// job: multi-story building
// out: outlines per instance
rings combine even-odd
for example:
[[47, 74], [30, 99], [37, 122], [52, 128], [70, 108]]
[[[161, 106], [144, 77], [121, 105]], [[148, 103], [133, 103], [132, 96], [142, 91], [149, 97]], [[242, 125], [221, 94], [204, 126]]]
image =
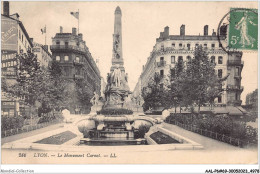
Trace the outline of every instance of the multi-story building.
[[[63, 33], [63, 29], [64, 28], [60, 27], [60, 33], [56, 33], [55, 37], [52, 38], [52, 44], [50, 48], [52, 52], [52, 57], [53, 61], [58, 61], [64, 71], [66, 79], [70, 82], [71, 86], [70, 85], [71, 92], [75, 91], [75, 80], [86, 80], [87, 84], [85, 88], [90, 96], [93, 96], [94, 92], [100, 95], [101, 83], [101, 79], [100, 72], [88, 48], [83, 40], [83, 36], [81, 33], [77, 34], [77, 29], [72, 27], [72, 33]], [[81, 107], [85, 103], [76, 103], [76, 99], [69, 108], [70, 112], [75, 113], [75, 112], [80, 113], [85, 113], [90, 111], [86, 110], [81, 112], [78, 110], [82, 110]], [[89, 108], [90, 110], [90, 105]]]
[[47, 68], [49, 64], [52, 60], [52, 56], [51, 54], [48, 50], [48, 45], [44, 45], [34, 42], [33, 43], [33, 52], [36, 56], [37, 54], [37, 59], [41, 67], [43, 67]]
[[[33, 44], [23, 24], [19, 19], [19, 15], [16, 13], [12, 15], [9, 14], [9, 2], [4, 0], [3, 5], [3, 14], [1, 14], [1, 30], [2, 34], [1, 39], [1, 66], [2, 78], [6, 79], [6, 83], [9, 85], [16, 83], [17, 71], [16, 67], [17, 63], [16, 55], [22, 53], [27, 52], [27, 50], [32, 50]], [[15, 116], [19, 115], [19, 112], [24, 110], [24, 105], [17, 98], [11, 97], [1, 90], [1, 101], [2, 115], [7, 116]]]
[[241, 52], [230, 52], [228, 53], [223, 50], [221, 43], [225, 43], [225, 33], [221, 33], [219, 38], [221, 42], [219, 42], [216, 32], [213, 31], [212, 35], [208, 35], [208, 25], [204, 25], [204, 35], [185, 35], [185, 25], [180, 26], [180, 35], [169, 35], [169, 26], [165, 27], [163, 32], [160, 33], [160, 37], [156, 39], [156, 43], [150, 55], [147, 59], [146, 63], [143, 67], [143, 69], [136, 87], [133, 93], [137, 96], [141, 93], [141, 89], [147, 86], [149, 81], [154, 75], [156, 72], [163, 76], [168, 77], [170, 74], [170, 70], [175, 66], [177, 62], [181, 60], [185, 63], [191, 60], [194, 56], [194, 51], [197, 46], [202, 45], [208, 53], [208, 55], [212, 63], [215, 63], [215, 69], [218, 77], [221, 78], [227, 77], [227, 79], [224, 83], [223, 88], [225, 89], [223, 93], [215, 100], [216, 105], [236, 106], [241, 105], [241, 101], [240, 96], [243, 89], [241, 85], [241, 72], [243, 67], [242, 54]]

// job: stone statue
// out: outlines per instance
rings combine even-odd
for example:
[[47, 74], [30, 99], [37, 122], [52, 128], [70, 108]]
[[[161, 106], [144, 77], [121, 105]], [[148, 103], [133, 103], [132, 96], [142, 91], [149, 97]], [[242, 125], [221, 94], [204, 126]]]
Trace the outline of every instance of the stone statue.
[[99, 95], [95, 92], [94, 91], [94, 96], [92, 98], [90, 102], [91, 102], [93, 106], [98, 105], [99, 97]]
[[119, 69], [119, 65], [117, 65], [112, 74], [112, 82], [116, 87], [120, 87], [121, 83], [121, 70]]
[[141, 106], [145, 103], [144, 102], [143, 98], [140, 93], [139, 96], [137, 98], [137, 105]]

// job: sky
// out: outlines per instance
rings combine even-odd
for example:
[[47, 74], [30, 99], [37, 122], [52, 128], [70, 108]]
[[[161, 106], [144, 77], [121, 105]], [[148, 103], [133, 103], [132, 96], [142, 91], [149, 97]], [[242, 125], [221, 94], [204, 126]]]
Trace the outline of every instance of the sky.
[[[35, 2], [31, 1], [23, 2], [18, 2], [10, 1], [10, 14], [18, 13], [30, 37], [33, 37], [35, 42], [44, 44], [45, 40], [45, 36], [41, 34], [40, 29], [47, 25], [47, 45], [51, 45], [52, 39], [59, 31], [59, 27], [63, 26], [63, 32], [71, 32], [73, 27], [78, 27], [78, 21], [69, 12], [75, 12], [79, 10], [80, 14], [80, 24], [79, 29], [94, 59], [99, 59], [99, 68], [101, 72], [101, 76], [106, 79], [106, 75], [110, 70], [112, 55], [112, 37], [114, 26], [114, 12], [117, 6], [120, 6], [122, 13], [122, 34], [123, 58], [125, 62], [125, 69], [128, 74], [130, 90], [133, 90], [142, 71], [142, 67], [146, 62], [156, 42], [156, 39], [166, 26], [170, 26], [170, 35], [175, 35], [179, 34], [179, 28], [184, 23], [186, 27], [185, 35], [194, 35], [203, 34], [203, 25], [209, 25], [209, 34], [211, 34], [213, 29], [216, 31], [221, 18], [228, 12], [231, 7], [257, 8], [257, 2], [60, 2]], [[242, 86], [244, 86], [244, 90], [241, 97], [244, 103], [247, 92], [251, 92], [257, 88], [258, 56], [257, 52], [248, 51], [243, 53], [244, 67], [242, 73]]]

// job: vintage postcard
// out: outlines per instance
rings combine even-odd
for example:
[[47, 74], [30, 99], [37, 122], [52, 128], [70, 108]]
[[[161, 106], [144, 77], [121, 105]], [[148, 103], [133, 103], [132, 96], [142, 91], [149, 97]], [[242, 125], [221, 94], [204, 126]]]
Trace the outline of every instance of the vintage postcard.
[[[258, 2], [229, 1], [225, 2], [187, 2], [98, 2], [76, 1], [72, 2], [54, 1], [2, 1], [1, 18], [1, 164], [8, 164], [258, 164]], [[255, 173], [258, 169], [243, 169], [239, 172]]]

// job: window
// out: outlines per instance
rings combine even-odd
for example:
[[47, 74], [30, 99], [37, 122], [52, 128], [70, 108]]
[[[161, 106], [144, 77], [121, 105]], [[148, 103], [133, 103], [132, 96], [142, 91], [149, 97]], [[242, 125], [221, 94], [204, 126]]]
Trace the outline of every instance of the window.
[[80, 62], [80, 58], [78, 57], [76, 57], [76, 62]]
[[171, 63], [175, 63], [175, 56], [171, 56]]
[[171, 69], [171, 74], [172, 78], [175, 78], [175, 69]]
[[69, 56], [64, 56], [64, 60], [67, 61], [69, 61]]
[[239, 100], [239, 96], [238, 93], [235, 93], [235, 99], [238, 100]]
[[69, 76], [70, 72], [70, 71], [69, 67], [64, 67], [65, 75], [68, 76]]
[[222, 97], [220, 96], [218, 96], [218, 103], [222, 103]]
[[178, 62], [182, 62], [183, 61], [183, 57], [182, 56], [178, 56]]
[[65, 47], [68, 47], [69, 43], [67, 42], [65, 42]]
[[60, 61], [60, 56], [56, 56], [56, 61]]
[[164, 59], [164, 57], [160, 57], [160, 61], [163, 61]]
[[195, 43], [195, 47], [198, 47], [199, 46], [198, 42], [196, 45]]
[[222, 45], [223, 44], [219, 43], [219, 47], [222, 47]]
[[161, 45], [161, 50], [164, 50], [164, 44]]
[[22, 43], [23, 41], [23, 34], [22, 36]]
[[182, 47], [182, 43], [180, 43], [179, 45], [180, 49]]
[[211, 61], [210, 59], [211, 63], [215, 63], [215, 56], [211, 56]]
[[56, 41], [56, 45], [60, 45], [60, 41]]
[[187, 44], [187, 47], [189, 51], [190, 49], [190, 44]]
[[191, 62], [191, 58], [192, 57], [188, 56], [186, 58], [188, 63], [189, 62], [190, 63]]
[[207, 44], [204, 44], [204, 47], [207, 48]]
[[175, 47], [175, 43], [172, 43], [172, 47]]
[[238, 76], [240, 76], [240, 68], [238, 67], [236, 67], [235, 71], [235, 75]]
[[218, 58], [218, 64], [223, 64], [223, 58], [224, 57], [220, 56]]
[[218, 69], [218, 77], [221, 78], [222, 78], [222, 73], [223, 75], [222, 69]]
[[235, 85], [238, 86], [240, 85], [240, 80], [239, 79], [235, 79]]
[[13, 61], [11, 61], [10, 66], [13, 66]]
[[21, 41], [21, 31], [19, 29], [19, 38]]
[[164, 74], [164, 70], [160, 70], [160, 76], [163, 76]]
[[215, 44], [211, 44], [211, 47], [214, 48], [215, 48]]

